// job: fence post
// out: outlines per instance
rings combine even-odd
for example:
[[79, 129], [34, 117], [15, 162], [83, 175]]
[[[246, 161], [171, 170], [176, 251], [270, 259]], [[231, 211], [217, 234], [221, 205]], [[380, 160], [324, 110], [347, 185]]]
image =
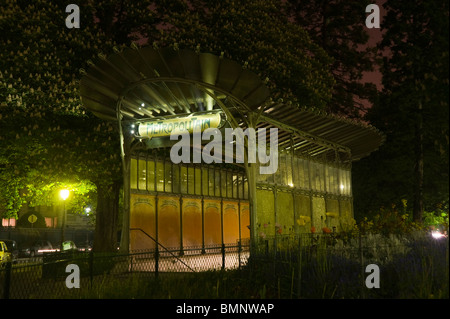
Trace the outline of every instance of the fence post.
[[300, 233], [299, 240], [299, 246], [298, 265], [298, 280], [297, 295], [298, 300], [301, 296], [301, 279], [302, 275], [301, 271], [302, 267], [302, 244], [301, 235]]
[[225, 268], [225, 245], [226, 244], [222, 243], [222, 270], [226, 269]]
[[156, 243], [155, 254], [155, 275], [156, 279], [158, 277], [159, 263], [159, 256], [158, 243]]
[[360, 232], [359, 237], [359, 258], [360, 264], [361, 280], [360, 285], [361, 283], [361, 298], [365, 299], [365, 272], [363, 262], [363, 258], [362, 239], [362, 235]]
[[242, 241], [238, 240], [238, 269], [242, 268], [241, 267], [241, 242]]
[[5, 299], [9, 299], [10, 285], [11, 274], [12, 268], [12, 263], [13, 262], [9, 261], [6, 263], [5, 274], [5, 279], [4, 290], [4, 294], [3, 298]]
[[93, 266], [94, 254], [92, 250], [89, 253], [89, 268], [90, 284], [91, 289], [93, 285]]

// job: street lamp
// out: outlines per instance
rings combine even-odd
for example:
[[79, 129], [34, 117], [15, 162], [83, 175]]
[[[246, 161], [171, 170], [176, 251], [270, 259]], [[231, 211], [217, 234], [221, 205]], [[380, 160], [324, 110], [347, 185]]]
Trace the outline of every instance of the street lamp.
[[66, 217], [65, 200], [69, 197], [70, 191], [66, 189], [64, 189], [60, 191], [60, 197], [62, 198], [63, 202], [63, 216], [62, 220], [61, 239], [61, 250], [62, 252], [63, 244], [64, 240], [65, 242], [65, 231]]

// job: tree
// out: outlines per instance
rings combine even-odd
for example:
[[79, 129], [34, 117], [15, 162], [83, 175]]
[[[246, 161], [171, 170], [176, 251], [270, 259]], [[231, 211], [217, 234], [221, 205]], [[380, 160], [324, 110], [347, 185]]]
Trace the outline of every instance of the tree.
[[[52, 1], [42, 0], [30, 2], [9, 0], [0, 4], [0, 48], [0, 184], [2, 188], [0, 204], [5, 207], [7, 216], [14, 216], [25, 201], [36, 203], [51, 195], [59, 185], [96, 185], [97, 198], [96, 225], [94, 251], [115, 251], [118, 218], [119, 192], [121, 184], [120, 164], [117, 132], [113, 124], [98, 119], [83, 108], [78, 91], [79, 69], [87, 67], [89, 60], [96, 58], [99, 53], [107, 54], [111, 52], [116, 40], [130, 42], [142, 21], [151, 21], [147, 8], [150, 2], [142, 1], [137, 4], [127, 4], [123, 1], [90, 1], [81, 6], [81, 29], [69, 29], [65, 27], [65, 1]], [[96, 5], [100, 8], [109, 7], [113, 10], [99, 14]]]
[[334, 81], [330, 73], [330, 67], [331, 61], [325, 52], [317, 45], [313, 43], [303, 28], [289, 21], [284, 2], [277, 0], [266, 0], [238, 1], [224, 0], [204, 1], [198, 0], [186, 2], [182, 0], [177, 1], [157, 0], [156, 9], [162, 16], [162, 26], [159, 34], [154, 39], [159, 46], [169, 46], [176, 45], [180, 48], [187, 48], [222, 55], [244, 65], [256, 73], [263, 79], [269, 78], [268, 86], [271, 90], [274, 99], [282, 98], [297, 103], [301, 106], [311, 108], [324, 109], [329, 102]]
[[[424, 209], [433, 210], [439, 205], [448, 201], [448, 160], [449, 140], [448, 121], [449, 117], [448, 36], [448, 24], [449, 14], [448, 2], [436, 1], [417, 1], [412, 4], [406, 1], [387, 1], [384, 6], [388, 12], [383, 24], [387, 31], [381, 43], [382, 47], [389, 50], [390, 54], [384, 60], [382, 71], [384, 89], [378, 101], [368, 114], [367, 119], [387, 135], [386, 144], [369, 159], [364, 160], [354, 166], [356, 179], [355, 190], [366, 187], [355, 194], [355, 202], [364, 197], [374, 196], [373, 206], [389, 205], [404, 199], [413, 204], [413, 219], [421, 222]], [[385, 197], [380, 197], [380, 192], [376, 193], [377, 187]], [[369, 177], [368, 169], [372, 171]]]
[[365, 72], [371, 72], [376, 64], [376, 49], [368, 46], [369, 37], [365, 23], [366, 14], [365, 8], [372, 1], [348, 0], [294, 0], [286, 2], [290, 5], [289, 10], [293, 20], [305, 29], [315, 43], [322, 47], [333, 60], [330, 70], [335, 80], [332, 98], [327, 108], [330, 112], [344, 115], [348, 117], [359, 118], [366, 112], [367, 105], [376, 93], [376, 88], [374, 84], [361, 82]]

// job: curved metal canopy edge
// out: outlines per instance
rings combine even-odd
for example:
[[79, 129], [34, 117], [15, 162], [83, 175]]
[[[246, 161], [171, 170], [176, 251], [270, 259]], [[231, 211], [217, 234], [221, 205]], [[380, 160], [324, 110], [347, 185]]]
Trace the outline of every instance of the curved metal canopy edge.
[[107, 57], [102, 56], [95, 64], [91, 63], [81, 80], [80, 91], [83, 105], [99, 118], [111, 121], [118, 121], [117, 104], [121, 102], [121, 111], [124, 120], [136, 122], [195, 112], [225, 108], [236, 120], [235, 126], [246, 127], [245, 116], [249, 113], [255, 113], [258, 117], [257, 127], [279, 127], [279, 149], [292, 149], [305, 155], [333, 159], [338, 153], [341, 161], [356, 161], [378, 149], [384, 141], [384, 135], [374, 127], [367, 124], [301, 108], [291, 103], [275, 102], [270, 98], [270, 92], [263, 81], [254, 73], [231, 60], [208, 53], [199, 53], [188, 50], [179, 50], [172, 48], [136, 47], [128, 48]]

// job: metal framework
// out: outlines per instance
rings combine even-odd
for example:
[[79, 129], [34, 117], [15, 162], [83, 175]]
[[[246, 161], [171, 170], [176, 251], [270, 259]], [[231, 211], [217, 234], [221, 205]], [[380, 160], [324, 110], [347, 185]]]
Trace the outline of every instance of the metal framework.
[[[133, 143], [138, 142], [139, 138], [129, 133], [131, 125], [136, 122], [202, 111], [220, 110], [224, 112], [231, 127], [252, 128], [264, 127], [268, 128], [275, 127], [279, 129], [278, 139], [280, 148], [299, 153], [309, 157], [318, 157], [333, 162], [337, 159], [342, 162], [350, 163], [370, 154], [383, 143], [384, 137], [378, 130], [369, 125], [305, 109], [288, 102], [274, 102], [270, 97], [270, 93], [264, 82], [257, 75], [234, 61], [208, 53], [203, 53], [173, 48], [139, 47], [135, 46], [120, 50], [108, 57], [101, 56], [95, 65], [92, 61], [88, 70], [84, 71], [80, 91], [84, 106], [101, 119], [112, 121], [116, 121], [119, 126], [124, 176], [124, 216], [122, 249], [128, 251], [130, 179], [129, 169]], [[256, 166], [246, 162], [245, 165], [249, 186], [252, 232], [254, 237], [255, 232], [253, 219], [256, 211]]]

